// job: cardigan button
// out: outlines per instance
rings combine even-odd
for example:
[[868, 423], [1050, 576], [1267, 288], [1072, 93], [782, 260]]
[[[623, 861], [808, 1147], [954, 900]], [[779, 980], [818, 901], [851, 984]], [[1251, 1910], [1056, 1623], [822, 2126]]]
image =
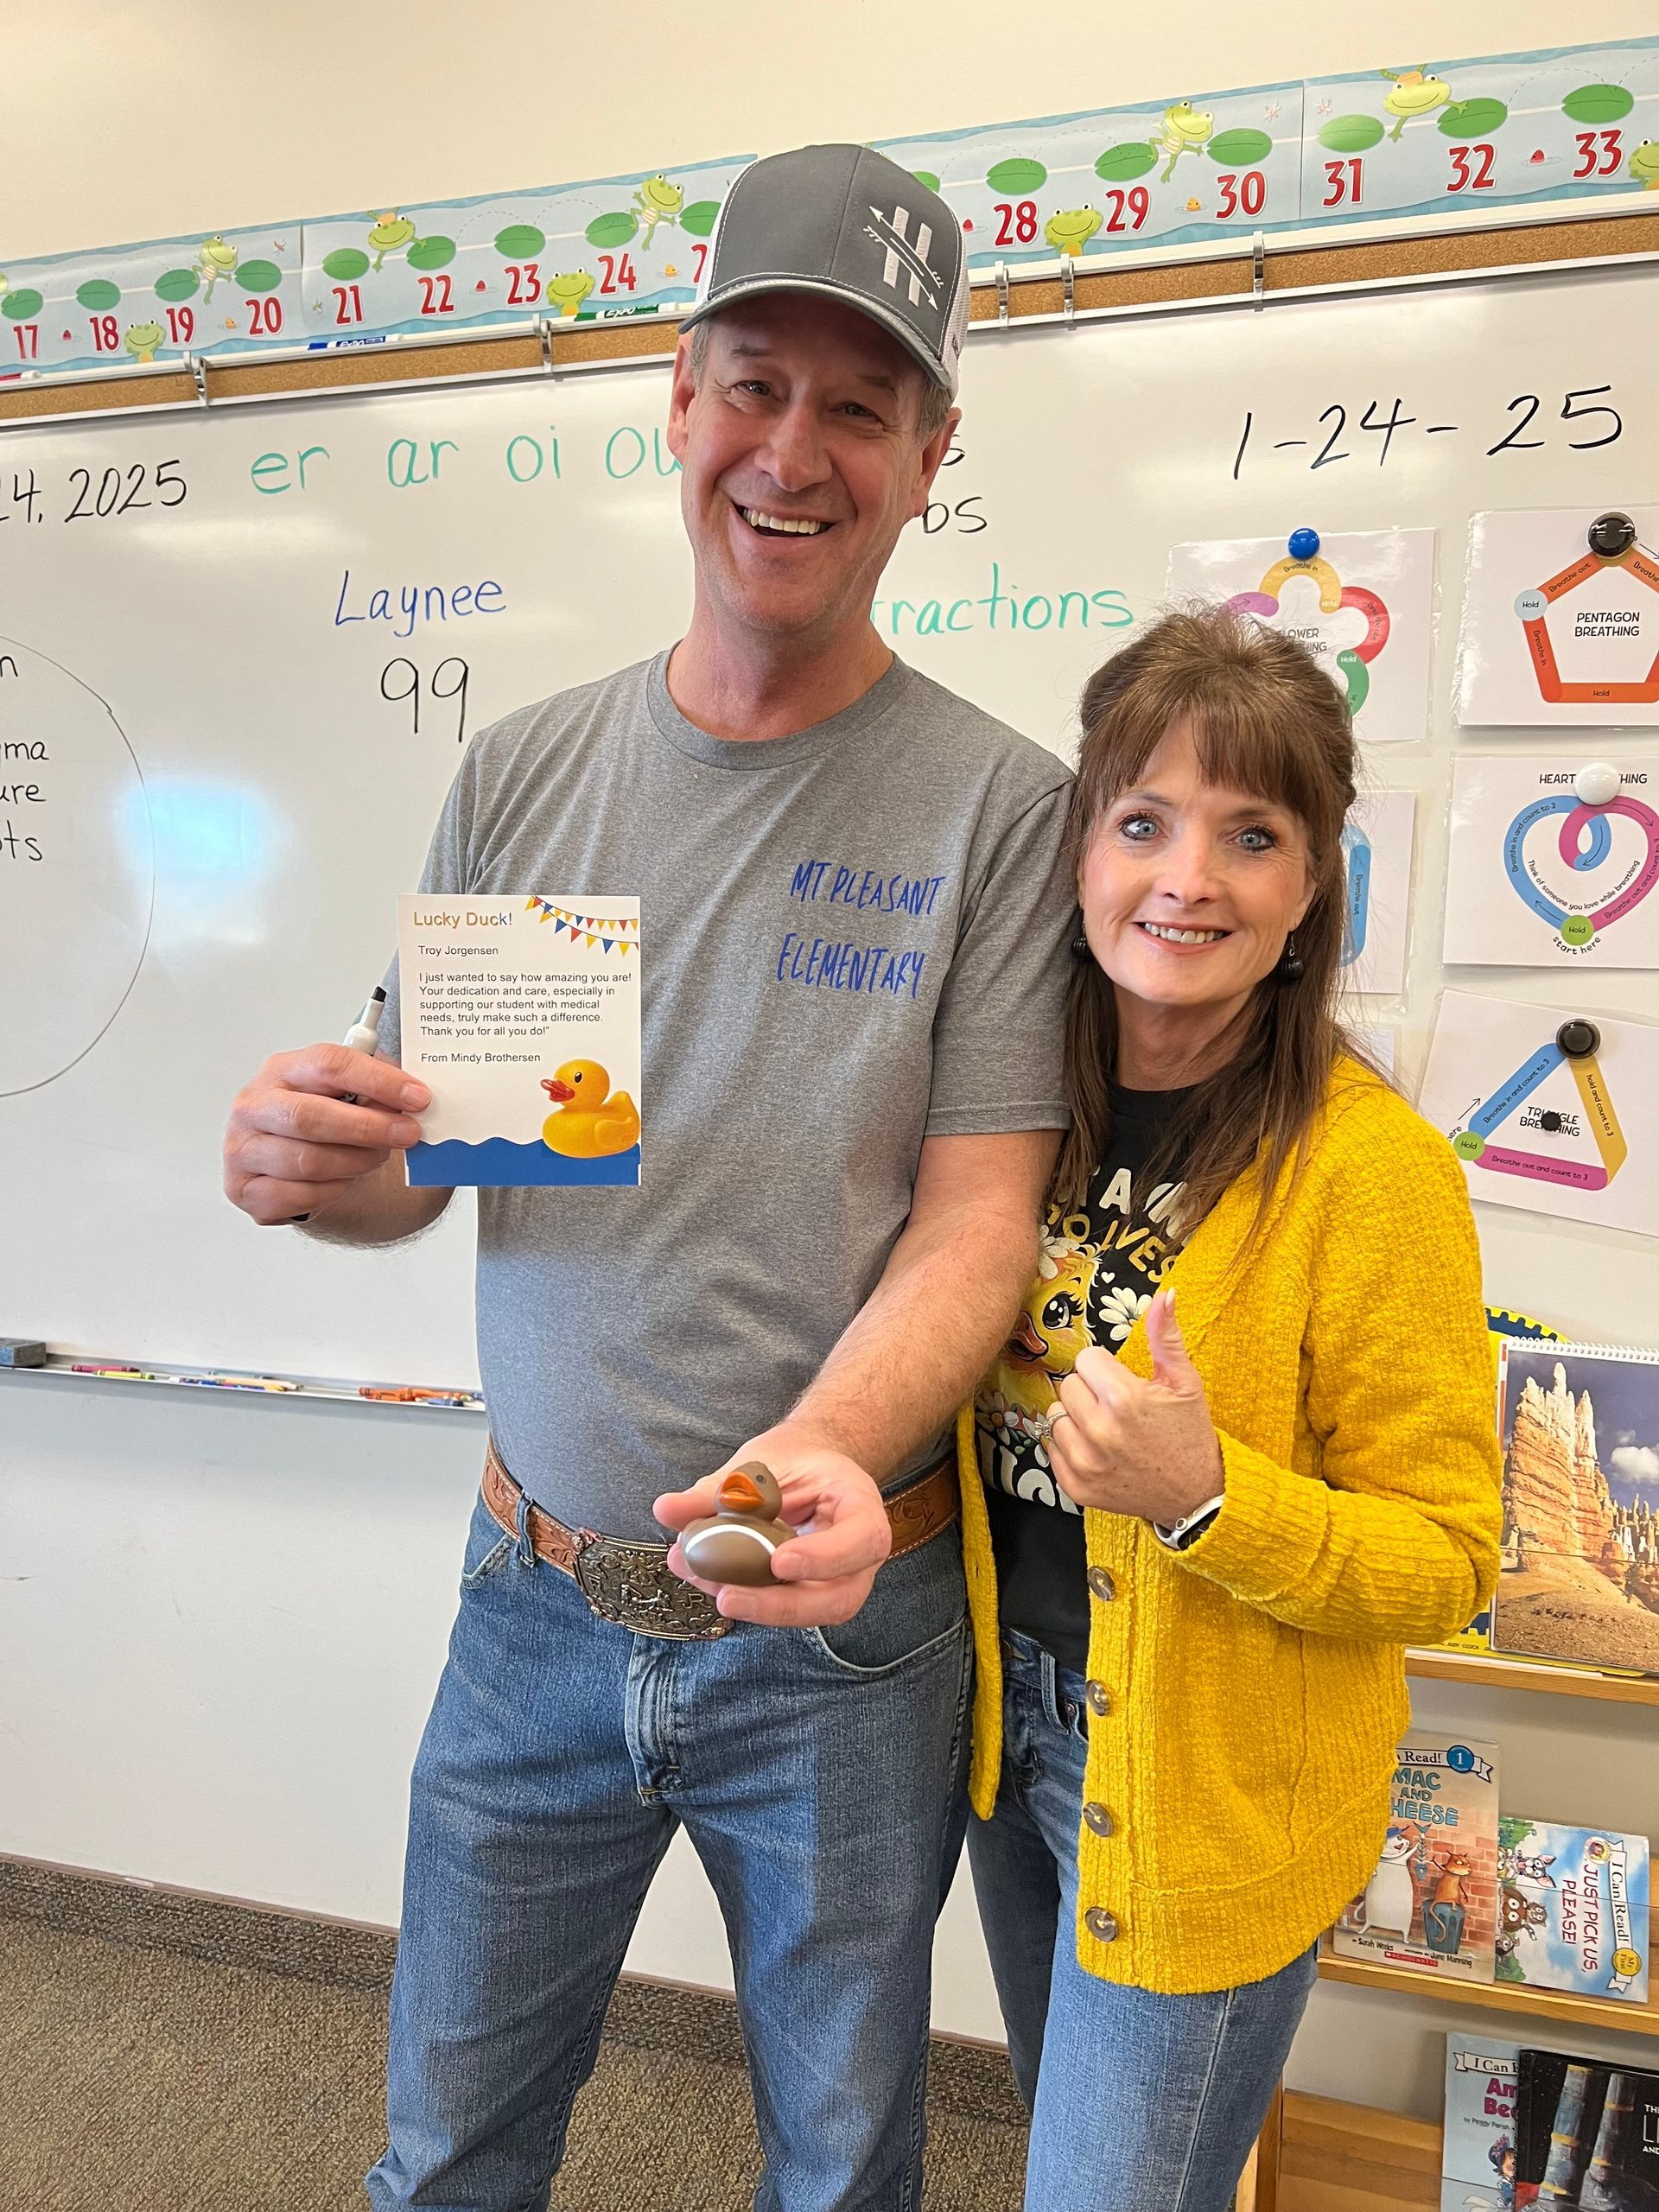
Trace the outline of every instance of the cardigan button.
[[1115, 1823], [1109, 1811], [1099, 1802], [1090, 1802], [1084, 1804], [1083, 1817], [1087, 1826], [1098, 1836], [1108, 1837], [1114, 1834]]
[[1111, 1707], [1110, 1695], [1103, 1681], [1092, 1679], [1086, 1683], [1086, 1699], [1091, 1712], [1102, 1718], [1110, 1713]]
[[1115, 1941], [1119, 1932], [1116, 1919], [1110, 1912], [1102, 1908], [1090, 1908], [1084, 1916], [1086, 1929], [1097, 1940], [1103, 1943]]
[[1088, 1586], [1094, 1596], [1103, 1602], [1109, 1602], [1116, 1597], [1116, 1586], [1112, 1575], [1103, 1567], [1093, 1567], [1089, 1569], [1087, 1576]]

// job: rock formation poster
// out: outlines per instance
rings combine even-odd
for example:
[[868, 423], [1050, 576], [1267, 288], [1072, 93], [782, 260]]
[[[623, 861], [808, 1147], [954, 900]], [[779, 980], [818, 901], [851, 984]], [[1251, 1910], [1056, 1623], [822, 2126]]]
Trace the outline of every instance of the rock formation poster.
[[1659, 1674], [1659, 1363], [1627, 1353], [1509, 1339], [1501, 1348], [1500, 1430], [1504, 1449], [1502, 1570], [1494, 1614], [1493, 1648], [1541, 1658]]

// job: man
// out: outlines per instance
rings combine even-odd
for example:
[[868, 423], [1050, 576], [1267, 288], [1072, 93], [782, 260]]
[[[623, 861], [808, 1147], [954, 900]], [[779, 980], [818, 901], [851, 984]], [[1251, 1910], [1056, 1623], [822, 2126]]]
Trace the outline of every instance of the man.
[[[669, 421], [696, 585], [687, 635], [654, 661], [512, 714], [474, 741], [439, 823], [423, 884], [429, 891], [639, 893], [643, 899], [645, 1166], [639, 1189], [480, 1193], [478, 1332], [493, 1439], [449, 1657], [416, 1766], [389, 2070], [390, 2148], [368, 2182], [374, 2206], [505, 2212], [543, 2205], [632, 1927], [676, 1824], [689, 1830], [728, 1921], [766, 2167], [760, 2212], [889, 2212], [918, 2203], [931, 1930], [957, 1854], [970, 1666], [949, 1439], [950, 1417], [1003, 1340], [1034, 1263], [1039, 1207], [1063, 1122], [1058, 1032], [1073, 894], [1055, 872], [1067, 782], [1058, 761], [896, 662], [870, 626], [872, 597], [902, 527], [922, 514], [949, 441], [967, 296], [960, 231], [943, 202], [879, 155], [830, 146], [757, 162], [728, 196], [676, 359]], [[428, 1097], [389, 1061], [321, 1045], [270, 1059], [232, 1109], [226, 1188], [253, 1218], [356, 1244], [396, 1241], [433, 1221], [449, 1194], [404, 1187], [398, 1157]], [[778, 1551], [773, 1587], [710, 1592], [677, 1576], [661, 1536], [710, 1508], [715, 1471], [753, 1457], [776, 1471], [796, 1539]], [[396, 984], [381, 1040], [396, 1055]]]

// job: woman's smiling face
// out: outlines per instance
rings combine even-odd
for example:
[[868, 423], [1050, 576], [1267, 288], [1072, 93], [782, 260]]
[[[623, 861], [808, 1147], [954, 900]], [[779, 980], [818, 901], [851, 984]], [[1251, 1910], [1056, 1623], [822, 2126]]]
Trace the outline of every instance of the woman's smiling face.
[[1173, 725], [1131, 786], [1116, 796], [1092, 830], [1079, 868], [1079, 894], [1090, 951], [1120, 997], [1169, 1010], [1239, 1005], [1278, 963], [1287, 938], [1308, 909], [1315, 887], [1306, 828], [1288, 808], [1235, 789], [1205, 783], [1197, 749], [1185, 721]]

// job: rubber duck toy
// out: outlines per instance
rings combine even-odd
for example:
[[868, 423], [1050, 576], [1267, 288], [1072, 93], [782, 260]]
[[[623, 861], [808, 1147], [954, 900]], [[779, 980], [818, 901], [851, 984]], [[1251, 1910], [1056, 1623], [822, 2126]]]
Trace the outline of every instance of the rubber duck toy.
[[686, 1565], [704, 1581], [758, 1586], [772, 1581], [771, 1558], [779, 1547], [798, 1533], [780, 1519], [782, 1497], [775, 1477], [763, 1463], [753, 1460], [728, 1473], [718, 1488], [716, 1515], [693, 1522], [679, 1535], [678, 1542]]
[[626, 1152], [638, 1141], [640, 1133], [639, 1114], [627, 1092], [611, 1093], [607, 1070], [592, 1060], [578, 1059], [564, 1063], [550, 1079], [542, 1078], [541, 1086], [555, 1104], [542, 1127], [543, 1141], [555, 1152], [568, 1157], [601, 1157]]

